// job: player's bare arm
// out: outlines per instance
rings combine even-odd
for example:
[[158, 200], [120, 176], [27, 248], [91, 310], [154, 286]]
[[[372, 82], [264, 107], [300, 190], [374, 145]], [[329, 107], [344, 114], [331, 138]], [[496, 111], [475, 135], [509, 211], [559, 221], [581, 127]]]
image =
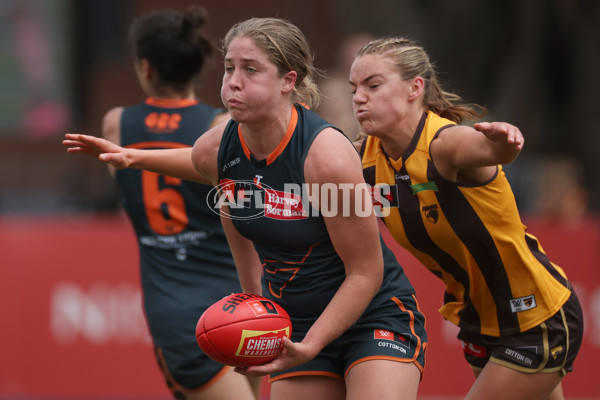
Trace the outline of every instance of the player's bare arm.
[[431, 145], [431, 154], [435, 165], [438, 170], [446, 179], [457, 182], [473, 183], [486, 181], [492, 178], [496, 172], [496, 165], [501, 164], [507, 164], [513, 161], [519, 154], [523, 146], [523, 137], [519, 129], [512, 125], [500, 122], [474, 124], [479, 130], [466, 126], [459, 125], [447, 129], [441, 132]]
[[[321, 316], [308, 333], [303, 341], [320, 346], [324, 346], [336, 338], [356, 321], [370, 302], [381, 285], [383, 274], [383, 262], [377, 222], [372, 207], [372, 201], [363, 178], [361, 162], [352, 144], [335, 130], [327, 129], [318, 136], [310, 150], [305, 165], [305, 178], [308, 185], [334, 183], [339, 187], [337, 199], [337, 213], [324, 219], [334, 247], [345, 264], [346, 277], [342, 285]], [[328, 149], [337, 148], [336, 157], [332, 157]], [[319, 204], [319, 209], [323, 208], [324, 204]]]
[[191, 162], [192, 148], [164, 149], [155, 150], [124, 148], [105, 139], [83, 134], [73, 134], [67, 133], [62, 143], [70, 154], [84, 154], [95, 157], [117, 169], [129, 168], [146, 170], [165, 175], [206, 184], [210, 183], [206, 178], [195, 170]]
[[[235, 263], [243, 292], [248, 293], [252, 293], [262, 295], [262, 287], [261, 282], [262, 266], [252, 242], [241, 235], [233, 225], [233, 221], [222, 214], [221, 220]], [[222, 211], [227, 212], [228, 207], [223, 205], [224, 209]]]

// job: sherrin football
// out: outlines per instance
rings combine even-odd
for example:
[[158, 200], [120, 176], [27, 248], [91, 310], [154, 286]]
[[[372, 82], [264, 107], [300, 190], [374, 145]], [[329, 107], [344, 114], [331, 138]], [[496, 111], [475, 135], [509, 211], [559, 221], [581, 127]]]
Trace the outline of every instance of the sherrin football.
[[238, 367], [245, 367], [263, 364], [275, 359], [282, 349], [282, 338], [285, 336], [289, 338], [292, 332], [292, 324], [289, 316], [283, 308], [274, 302], [259, 295], [246, 293], [236, 293], [225, 297], [212, 305], [201, 315], [196, 327], [196, 336], [199, 347], [208, 356], [214, 360], [223, 364]]

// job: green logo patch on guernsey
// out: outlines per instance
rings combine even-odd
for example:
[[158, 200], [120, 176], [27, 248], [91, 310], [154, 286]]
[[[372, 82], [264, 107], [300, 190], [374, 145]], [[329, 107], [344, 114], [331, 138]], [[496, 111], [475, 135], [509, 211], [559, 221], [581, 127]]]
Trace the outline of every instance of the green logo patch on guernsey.
[[438, 191], [437, 185], [434, 181], [430, 181], [430, 182], [410, 185], [413, 194], [415, 194], [422, 191], [430, 190], [434, 191]]

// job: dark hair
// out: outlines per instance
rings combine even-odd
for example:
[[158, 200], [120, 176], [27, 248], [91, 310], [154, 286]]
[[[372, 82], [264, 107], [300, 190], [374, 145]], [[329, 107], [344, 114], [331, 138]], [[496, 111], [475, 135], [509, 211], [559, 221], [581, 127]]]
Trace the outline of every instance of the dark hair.
[[170, 10], [155, 11], [136, 18], [132, 23], [129, 30], [129, 40], [135, 61], [146, 59], [157, 72], [158, 76], [157, 84], [166, 84], [180, 87], [189, 84], [196, 75], [202, 70], [207, 56], [212, 54], [213, 48], [210, 42], [200, 33], [200, 28], [207, 22], [207, 13], [204, 8], [197, 6], [192, 6], [185, 12]]

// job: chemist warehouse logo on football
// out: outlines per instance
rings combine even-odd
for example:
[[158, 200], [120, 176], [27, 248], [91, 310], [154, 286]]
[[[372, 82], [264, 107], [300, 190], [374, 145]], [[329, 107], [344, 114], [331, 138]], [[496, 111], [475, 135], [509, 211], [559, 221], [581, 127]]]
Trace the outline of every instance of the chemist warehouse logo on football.
[[235, 354], [236, 356], [245, 357], [264, 357], [273, 356], [279, 354], [282, 344], [283, 337], [289, 337], [289, 327], [280, 330], [268, 331], [243, 330], [238, 348]]
[[406, 349], [410, 349], [410, 344], [411, 334], [398, 334], [394, 332], [386, 330], [376, 329], [374, 331], [374, 339], [379, 340], [378, 347], [386, 347], [394, 349], [406, 354]]
[[[242, 357], [266, 357], [279, 354], [282, 344], [282, 338], [285, 336], [289, 337], [289, 327], [279, 330], [266, 331], [250, 330], [243, 330], [238, 348], [235, 354]], [[247, 301], [246, 304], [252, 310], [256, 317], [272, 314], [279, 314], [273, 303], [267, 300], [257, 300], [255, 301]]]

